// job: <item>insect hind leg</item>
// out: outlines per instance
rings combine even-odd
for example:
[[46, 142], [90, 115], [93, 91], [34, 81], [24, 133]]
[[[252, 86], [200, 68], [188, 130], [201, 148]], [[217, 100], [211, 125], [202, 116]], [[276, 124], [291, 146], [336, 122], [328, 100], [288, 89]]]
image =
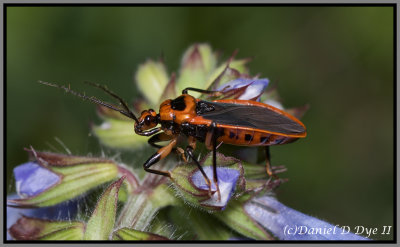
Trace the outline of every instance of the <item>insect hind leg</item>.
[[274, 178], [277, 179], [279, 178], [276, 174], [286, 171], [286, 168], [283, 166], [279, 166], [273, 167], [271, 164], [271, 157], [270, 153], [269, 146], [265, 146], [266, 162], [266, 171], [270, 178]]

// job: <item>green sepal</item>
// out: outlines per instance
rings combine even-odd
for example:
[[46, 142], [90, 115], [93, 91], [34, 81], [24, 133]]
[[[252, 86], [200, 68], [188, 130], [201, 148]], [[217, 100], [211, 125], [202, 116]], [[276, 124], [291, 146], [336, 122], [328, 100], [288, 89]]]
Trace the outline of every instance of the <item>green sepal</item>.
[[[183, 230], [184, 232], [180, 231], [181, 228], [182, 230], [182, 225], [177, 225], [174, 220], [175, 216], [170, 213], [171, 210], [181, 207], [172, 206], [170, 207], [165, 207], [161, 209], [157, 212], [157, 215], [150, 224], [146, 231], [162, 236], [172, 240], [179, 240], [188, 239], [186, 238], [182, 238], [184, 234], [184, 236], [188, 236], [189, 233], [187, 231]], [[194, 239], [194, 237], [189, 237], [189, 239]]]
[[94, 126], [93, 129], [94, 134], [98, 137], [102, 144], [112, 148], [127, 149], [134, 149], [142, 146], [147, 143], [148, 137], [137, 135], [134, 131], [134, 121], [126, 121], [113, 118], [105, 118], [103, 123], [98, 126]]
[[[209, 76], [214, 70], [216, 66], [217, 60], [216, 54], [212, 50], [210, 45], [206, 44], [194, 44], [187, 49], [184, 54], [181, 63], [181, 67], [179, 76], [177, 82], [177, 88], [179, 92], [188, 87], [204, 89], [206, 85], [204, 84]], [[198, 97], [201, 93], [191, 92], [194, 97]]]
[[178, 207], [174, 207], [169, 210], [170, 221], [172, 221], [174, 225], [178, 226], [178, 230], [183, 239], [210, 240], [228, 240], [231, 236], [231, 230], [220, 221], [214, 217], [214, 214], [218, 214], [218, 212], [211, 214], [201, 209], [193, 209], [191, 206], [183, 205]]
[[16, 223], [12, 225], [8, 231], [13, 238], [17, 240], [82, 240], [84, 232], [85, 224], [81, 222], [77, 221], [53, 221], [41, 219], [22, 216]]
[[[126, 227], [138, 230], [145, 230], [149, 225], [156, 214], [160, 209], [171, 205], [175, 205], [179, 204], [179, 200], [175, 197], [172, 190], [164, 183], [159, 183], [155, 188], [148, 187], [149, 181], [144, 181], [143, 183], [146, 187], [138, 187], [136, 191], [141, 191], [141, 193], [136, 193], [135, 191], [129, 196], [127, 201], [124, 206], [118, 218], [117, 223], [117, 227]], [[160, 178], [154, 175], [146, 177], [148, 178], [157, 180]]]
[[38, 161], [44, 168], [48, 169], [56, 174], [60, 176], [60, 181], [56, 184], [41, 193], [34, 196], [25, 198], [8, 200], [8, 205], [16, 207], [40, 207], [51, 206], [61, 202], [66, 201], [84, 193], [93, 188], [99, 185], [116, 178], [118, 171], [117, 165], [113, 162], [108, 160], [96, 158], [62, 155], [45, 152], [35, 152]]
[[245, 194], [238, 199], [231, 202], [224, 211], [214, 214], [219, 220], [223, 222], [229, 227], [242, 235], [252, 239], [261, 240], [271, 240], [274, 238], [270, 234], [263, 229], [263, 227], [258, 224], [245, 212], [244, 208], [244, 204], [251, 198], [251, 194]]
[[157, 62], [149, 59], [145, 63], [140, 65], [135, 75], [136, 84], [141, 92], [142, 94], [151, 105], [153, 107], [158, 106], [160, 98], [169, 80], [167, 72], [165, 66], [162, 62]]
[[155, 234], [136, 230], [125, 227], [120, 229], [119, 229], [114, 232], [112, 238], [114, 240], [151, 240], [162, 241], [169, 240], [168, 238]]
[[246, 191], [253, 191], [261, 189], [265, 186], [268, 180], [268, 175], [266, 171], [266, 167], [265, 164], [254, 164], [241, 161], [243, 162], [244, 174], [244, 176], [246, 180]]
[[35, 159], [40, 162], [38, 163], [43, 163], [43, 165], [51, 167], [62, 167], [91, 163], [103, 163], [112, 162], [104, 158], [91, 157], [85, 156], [78, 156], [62, 154], [49, 152], [41, 152], [37, 151], [32, 148], [30, 149], [26, 149], [24, 150], [28, 151], [31, 159]]
[[179, 205], [180, 203], [179, 199], [175, 197], [174, 191], [165, 183], [164, 183], [157, 186], [150, 195], [149, 198], [157, 208], [162, 208], [168, 206]]
[[118, 192], [121, 185], [125, 177], [123, 177], [111, 184], [104, 192], [101, 196], [97, 203], [95, 208], [87, 224], [86, 229], [84, 236], [84, 240], [108, 240], [112, 232], [114, 225], [116, 214], [118, 198]]
[[[165, 100], [169, 99], [173, 99], [177, 97], [181, 92], [177, 92], [176, 85], [176, 77], [175, 73], [172, 73], [169, 81], [165, 88], [165, 89], [160, 98], [160, 102], [159, 103], [163, 102]], [[141, 108], [144, 109], [149, 109], [147, 108]]]
[[122, 202], [126, 202], [127, 199], [129, 195], [128, 194], [128, 187], [129, 185], [125, 182], [127, 181], [124, 181], [121, 186], [118, 193], [118, 201]]

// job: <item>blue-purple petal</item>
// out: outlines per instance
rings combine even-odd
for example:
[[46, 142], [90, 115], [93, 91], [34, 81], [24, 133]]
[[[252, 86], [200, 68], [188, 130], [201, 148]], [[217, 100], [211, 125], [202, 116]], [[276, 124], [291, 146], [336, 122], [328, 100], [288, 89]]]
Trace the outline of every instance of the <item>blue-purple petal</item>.
[[37, 195], [59, 182], [60, 178], [59, 176], [48, 169], [44, 168], [36, 163], [34, 162], [28, 162], [14, 168], [14, 174], [16, 181], [16, 189], [18, 194], [22, 197], [29, 197]]
[[279, 102], [275, 100], [272, 99], [268, 99], [266, 100], [262, 103], [270, 105], [281, 110], [285, 110], [282, 104]]
[[237, 98], [243, 100], [248, 100], [257, 98], [258, 97], [262, 94], [269, 83], [269, 80], [265, 78], [263, 79], [248, 79], [240, 78], [226, 83], [218, 88], [217, 91], [221, 91], [221, 92], [225, 93], [231, 90], [242, 88], [247, 86], [246, 90]]
[[[218, 200], [217, 193], [214, 193], [212, 197], [205, 201], [201, 204], [212, 206], [220, 207], [224, 208], [233, 194], [236, 186], [236, 183], [241, 173], [237, 170], [228, 168], [221, 167], [217, 168], [218, 181], [218, 185], [220, 190], [221, 196], [221, 200]], [[204, 190], [208, 190], [209, 188], [200, 170], [197, 170], [192, 176], [192, 181], [195, 186], [200, 189]], [[203, 169], [207, 176], [207, 177], [212, 178], [213, 176], [213, 171], [211, 166], [204, 166]], [[212, 191], [216, 191], [216, 187], [212, 179], [210, 179], [212, 184]]]
[[309, 216], [285, 206], [274, 198], [269, 196], [262, 196], [264, 197], [255, 198], [245, 204], [245, 211], [257, 222], [276, 236], [279, 240], [369, 240], [369, 239], [353, 233], [349, 232], [349, 228], [345, 226], [333, 225], [313, 217]]
[[[69, 220], [74, 219], [78, 211], [78, 205], [79, 199], [74, 199], [58, 204], [54, 206], [39, 208], [32, 208], [34, 209], [26, 208], [20, 208], [6, 207], [6, 226], [8, 230], [22, 215], [30, 217], [45, 219], [52, 220]], [[16, 194], [12, 194], [7, 196], [7, 200], [12, 199], [17, 199], [20, 197]], [[13, 240], [13, 239], [7, 231], [7, 240]]]

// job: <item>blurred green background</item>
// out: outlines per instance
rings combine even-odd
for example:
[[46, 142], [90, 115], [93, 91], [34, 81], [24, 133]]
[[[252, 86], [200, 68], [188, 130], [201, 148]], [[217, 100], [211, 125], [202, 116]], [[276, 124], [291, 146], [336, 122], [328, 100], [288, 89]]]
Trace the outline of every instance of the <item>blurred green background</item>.
[[[286, 205], [335, 224], [381, 228], [386, 225], [393, 225], [394, 106], [393, 57], [393, 7], [277, 7], [273, 6], [239, 7], [230, 6], [208, 7], [8, 7], [6, 23], [7, 60], [6, 103], [7, 142], [6, 155], [8, 192], [15, 191], [12, 168], [28, 160], [23, 148], [32, 145], [35, 149], [66, 152], [54, 138], [59, 138], [74, 154], [83, 155], [90, 153], [100, 155], [102, 151], [109, 152], [90, 135], [89, 124], [101, 122], [95, 112], [95, 106], [58, 90], [38, 84], [38, 79], [62, 84], [70, 83], [73, 88], [103, 98], [104, 94], [81, 84], [86, 80], [105, 84], [127, 100], [132, 100], [139, 95], [131, 77], [138, 66], [148, 58], [157, 59], [162, 53], [170, 73], [178, 70], [182, 53], [190, 45], [196, 42], [208, 42], [214, 49], [222, 51], [222, 58], [228, 58], [236, 48], [240, 49], [237, 58], [254, 57], [249, 65], [251, 74], [259, 74], [275, 82], [286, 107], [293, 107], [309, 103], [311, 107], [302, 120], [307, 127], [309, 137], [296, 143], [270, 148], [274, 165], [286, 165], [288, 172], [281, 176], [291, 179], [278, 189], [278, 198]], [[393, 235], [378, 235], [371, 237], [375, 239], [392, 239]]]

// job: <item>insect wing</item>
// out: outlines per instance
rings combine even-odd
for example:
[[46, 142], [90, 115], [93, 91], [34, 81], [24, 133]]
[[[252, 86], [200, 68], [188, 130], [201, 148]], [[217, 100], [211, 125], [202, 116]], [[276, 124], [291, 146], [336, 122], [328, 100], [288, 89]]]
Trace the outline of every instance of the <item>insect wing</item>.
[[215, 122], [220, 125], [239, 126], [241, 127], [257, 129], [287, 135], [293, 135], [302, 134], [306, 132], [305, 126], [301, 124], [301, 122], [290, 115], [272, 106], [260, 103], [252, 104], [251, 101], [239, 100], [231, 100], [233, 101], [225, 102], [221, 101], [207, 102], [203, 101], [202, 103], [207, 104], [210, 110], [198, 113], [198, 115], [204, 118]]

